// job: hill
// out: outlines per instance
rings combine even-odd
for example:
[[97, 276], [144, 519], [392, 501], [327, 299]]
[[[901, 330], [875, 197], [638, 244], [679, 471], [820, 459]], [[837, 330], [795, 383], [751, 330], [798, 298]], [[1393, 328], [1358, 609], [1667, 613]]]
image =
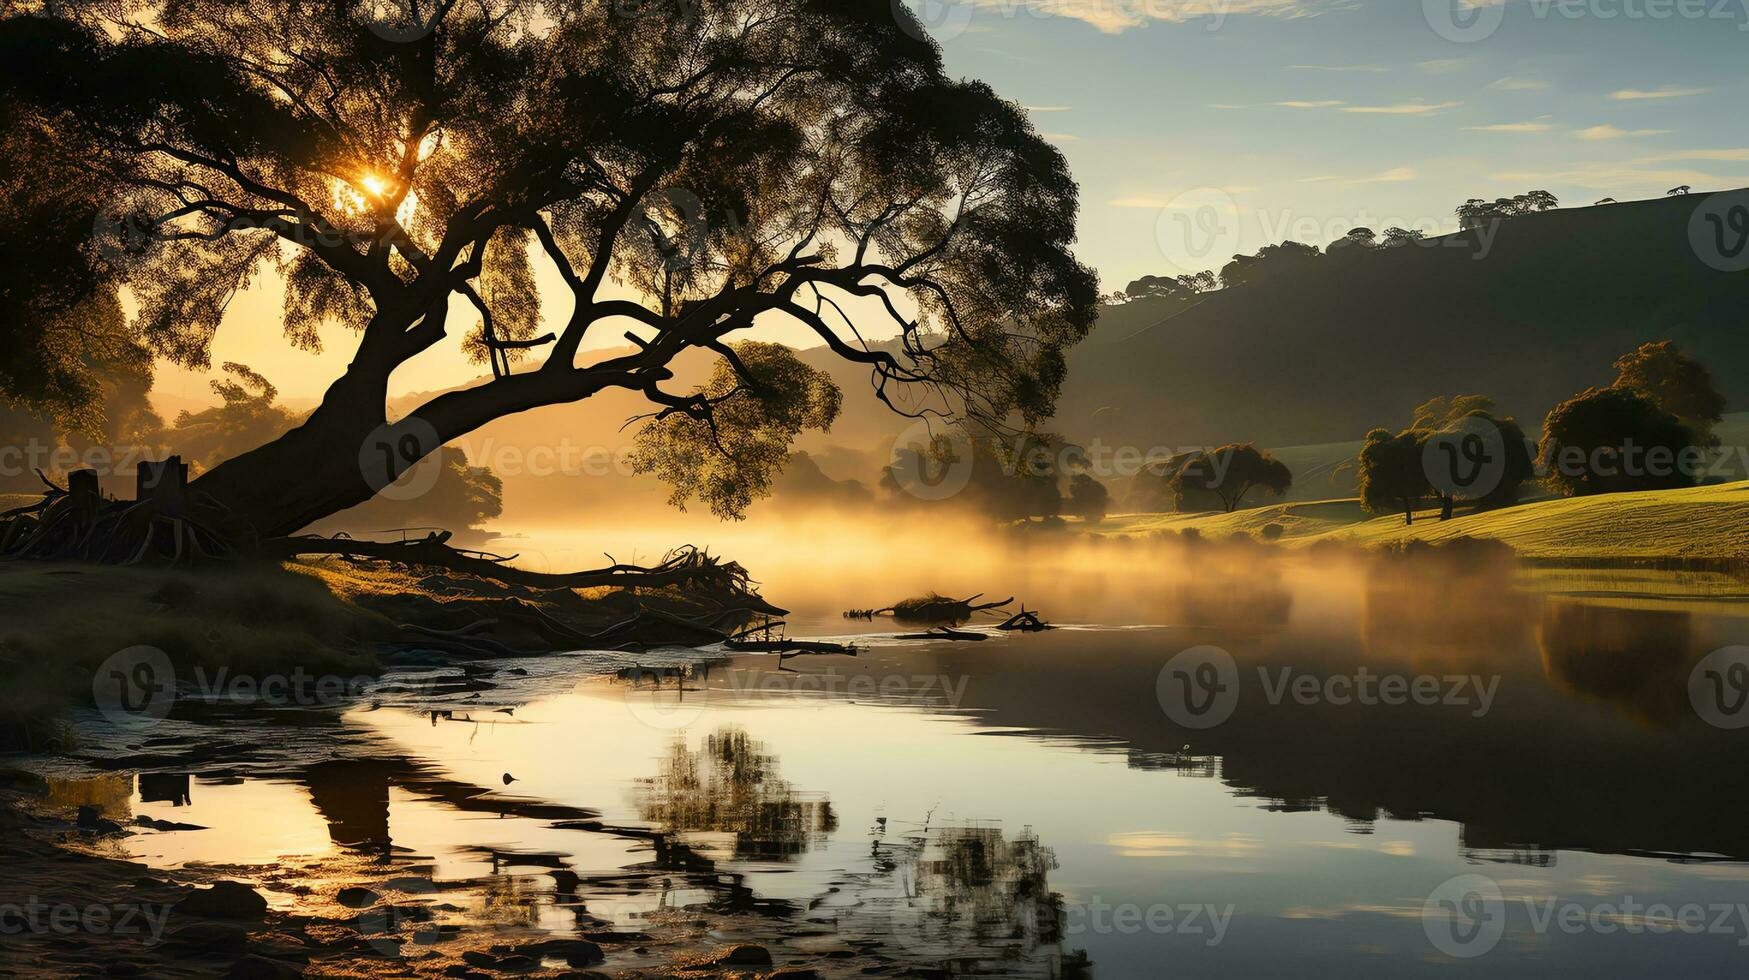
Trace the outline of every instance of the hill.
[[1461, 515], [1443, 523], [1429, 510], [1411, 528], [1398, 516], [1371, 517], [1353, 499], [1283, 504], [1220, 515], [1120, 515], [1109, 518], [1097, 529], [1100, 534], [1131, 535], [1196, 528], [1205, 538], [1257, 533], [1270, 523], [1282, 525], [1284, 543], [1298, 547], [1329, 539], [1369, 547], [1409, 539], [1440, 541], [1464, 536], [1497, 539], [1513, 546], [1521, 556], [1531, 559], [1610, 562], [1628, 560], [1694, 559], [1714, 561], [1749, 561], [1749, 481], [1682, 489], [1547, 500], [1489, 512]]
[[1106, 308], [1095, 338], [1074, 352], [1057, 427], [1143, 447], [1248, 441], [1281, 446], [1349, 441], [1378, 425], [1403, 425], [1414, 406], [1437, 394], [1486, 393], [1534, 432], [1549, 407], [1587, 386], [1610, 382], [1614, 358], [1649, 340], [1673, 339], [1708, 364], [1733, 407], [1749, 401], [1749, 273], [1721, 273], [1703, 262], [1689, 241], [1690, 218], [1709, 195], [1557, 210], [1510, 219], [1489, 233], [1465, 232], [1406, 247], [1343, 257], [1201, 297], [1198, 302], [1144, 301]]

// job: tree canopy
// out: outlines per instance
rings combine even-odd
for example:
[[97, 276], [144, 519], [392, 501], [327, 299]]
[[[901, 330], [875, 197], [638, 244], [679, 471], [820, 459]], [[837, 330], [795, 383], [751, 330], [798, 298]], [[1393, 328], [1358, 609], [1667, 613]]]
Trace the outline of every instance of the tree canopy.
[[1251, 490], [1259, 488], [1277, 497], [1286, 493], [1292, 484], [1292, 475], [1286, 465], [1250, 444], [1234, 444], [1191, 456], [1172, 476], [1173, 487], [1211, 491], [1219, 498], [1227, 513], [1237, 510]]
[[[49, 228], [79, 254], [48, 295], [77, 298], [81, 281], [123, 284], [136, 301], [127, 335], [174, 362], [203, 368], [229, 301], [269, 264], [286, 282], [284, 330], [291, 344], [316, 348], [331, 321], [357, 331], [356, 356], [310, 420], [284, 438], [211, 471], [201, 483], [267, 532], [285, 532], [369, 496], [373, 487], [355, 463], [357, 443], [382, 426], [388, 374], [448, 335], [452, 303], [473, 312], [466, 347], [492, 377], [439, 395], [396, 424], [422, 455], [496, 417], [620, 387], [642, 392], [659, 411], [725, 427], [731, 402], [766, 396], [730, 336], [759, 322], [797, 323], [840, 357], [867, 366], [878, 397], [905, 414], [945, 413], [998, 425], [1047, 418], [1064, 375], [1064, 353], [1092, 327], [1097, 282], [1071, 255], [1077, 191], [1059, 152], [1034, 133], [1024, 111], [977, 82], [948, 79], [936, 48], [907, 11], [881, 0], [659, 0], [636, 8], [489, 0], [397, 5], [405, 22], [380, 22], [371, 3], [237, 6], [208, 0], [119, 3], [75, 0], [0, 20], [0, 95], [12, 137], [52, 147], [53, 174], [89, 192]], [[731, 395], [666, 389], [672, 360], [688, 348], [714, 351], [738, 380]], [[545, 334], [532, 263], [550, 262], [570, 290], [570, 310]], [[579, 352], [607, 329], [633, 342], [633, 353], [591, 360]], [[758, 488], [785, 456], [770, 452], [740, 469]], [[251, 493], [296, 472], [303, 487]], [[44, 321], [66, 321], [78, 308], [68, 301]], [[715, 495], [732, 510], [741, 494]]]
[[1722, 420], [1726, 399], [1718, 391], [1706, 366], [1680, 349], [1673, 341], [1665, 341], [1645, 344], [1614, 362], [1618, 375], [1614, 384], [1643, 394], [1690, 429], [1701, 445], [1716, 446], [1719, 441], [1712, 428]]

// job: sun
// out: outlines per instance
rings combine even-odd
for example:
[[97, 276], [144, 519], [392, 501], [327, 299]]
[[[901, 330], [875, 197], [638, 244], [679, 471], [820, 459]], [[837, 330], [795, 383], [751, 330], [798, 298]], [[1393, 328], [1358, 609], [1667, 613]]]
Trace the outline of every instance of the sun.
[[373, 196], [380, 197], [384, 195], [388, 187], [388, 182], [376, 174], [367, 172], [360, 179], [359, 183]]

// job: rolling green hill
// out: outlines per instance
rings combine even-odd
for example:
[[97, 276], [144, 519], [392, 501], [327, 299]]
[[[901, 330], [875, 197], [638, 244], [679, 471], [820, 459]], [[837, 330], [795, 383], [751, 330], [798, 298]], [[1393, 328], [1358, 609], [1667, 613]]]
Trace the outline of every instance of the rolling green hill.
[[1300, 546], [1331, 539], [1365, 547], [1410, 539], [1441, 541], [1464, 536], [1497, 539], [1513, 546], [1524, 558], [1611, 561], [1645, 559], [1749, 560], [1749, 481], [1684, 489], [1547, 500], [1479, 514], [1464, 514], [1442, 523], [1431, 509], [1418, 517], [1416, 525], [1406, 527], [1400, 515], [1372, 517], [1351, 499], [1273, 505], [1227, 514], [1144, 514], [1111, 516], [1097, 529], [1100, 534], [1137, 535], [1194, 528], [1205, 537], [1260, 533], [1270, 523], [1282, 525], [1284, 544]]

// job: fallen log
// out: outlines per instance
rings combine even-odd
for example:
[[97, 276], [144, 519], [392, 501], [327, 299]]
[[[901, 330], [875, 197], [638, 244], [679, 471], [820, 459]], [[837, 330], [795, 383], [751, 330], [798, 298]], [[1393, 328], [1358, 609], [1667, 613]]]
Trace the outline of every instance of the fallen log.
[[937, 640], [960, 641], [983, 641], [989, 639], [987, 634], [952, 629], [947, 627], [938, 627], [923, 633], [909, 634], [899, 634], [893, 638], [903, 640]]
[[707, 596], [731, 598], [743, 606], [767, 615], [784, 615], [787, 611], [765, 602], [753, 592], [748, 572], [736, 562], [725, 562], [691, 545], [669, 553], [658, 565], [648, 567], [617, 562], [602, 568], [565, 573], [534, 572], [508, 564], [515, 557], [456, 549], [448, 545], [449, 532], [434, 532], [422, 538], [398, 542], [369, 541], [347, 537], [296, 536], [263, 542], [262, 549], [268, 556], [284, 559], [316, 555], [383, 560], [417, 566], [436, 567], [505, 583], [543, 589], [702, 587]]

